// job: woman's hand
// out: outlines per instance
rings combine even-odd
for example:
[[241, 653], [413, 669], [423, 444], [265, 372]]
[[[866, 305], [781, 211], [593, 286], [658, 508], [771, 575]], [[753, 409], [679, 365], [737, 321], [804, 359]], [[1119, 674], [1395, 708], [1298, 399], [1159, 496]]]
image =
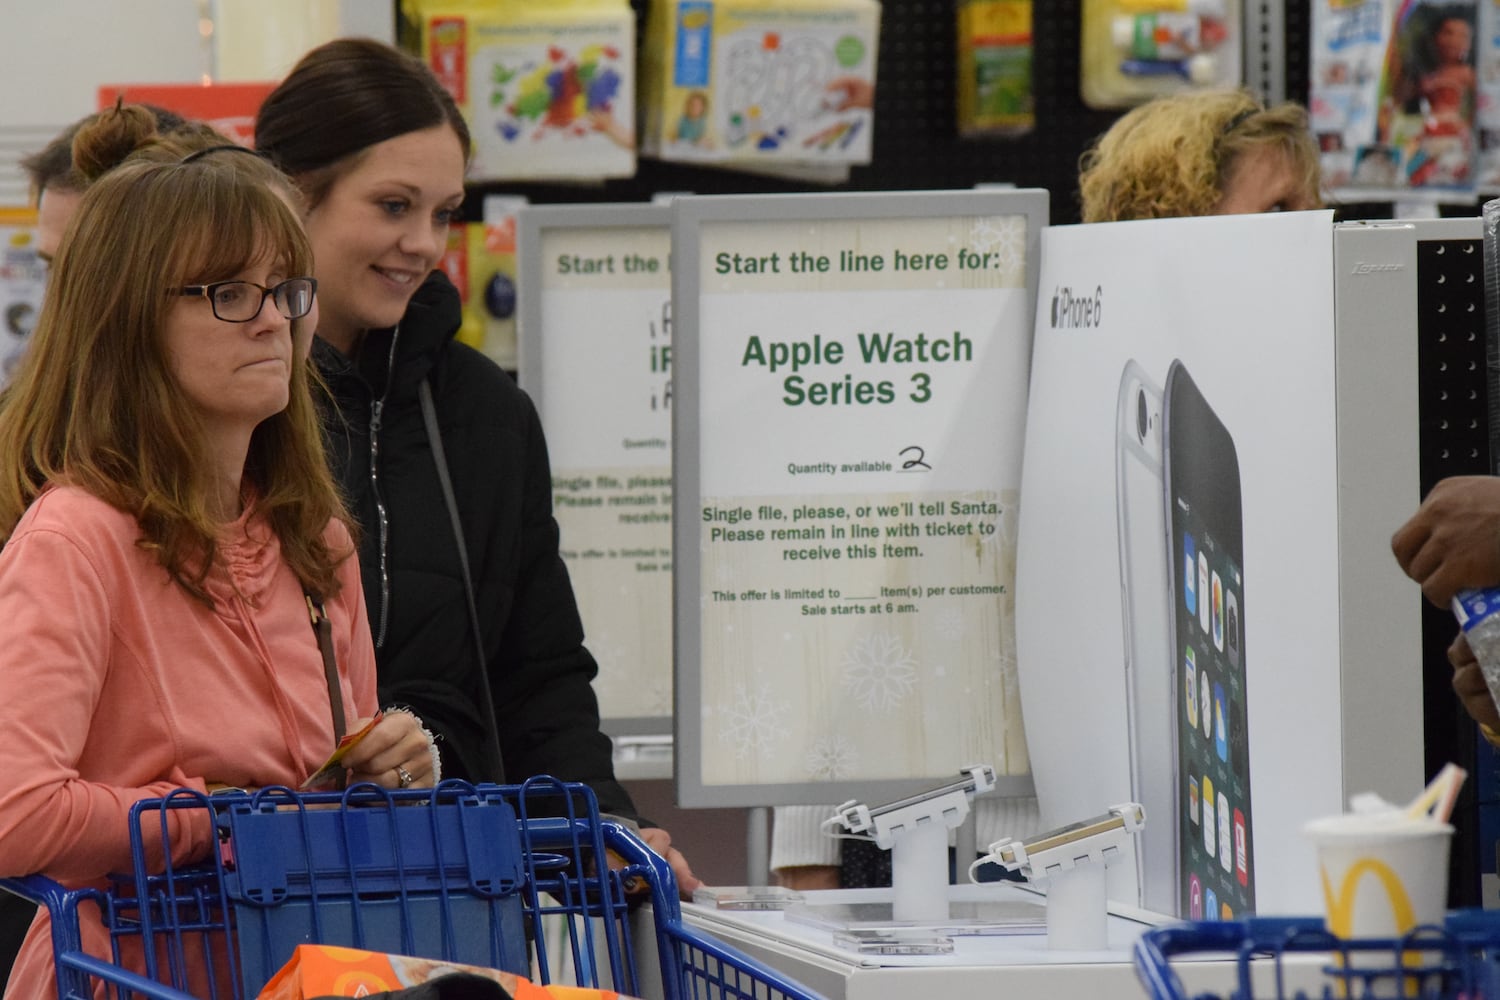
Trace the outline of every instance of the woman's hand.
[[693, 892], [704, 884], [692, 871], [687, 859], [672, 845], [670, 834], [664, 828], [644, 827], [639, 829], [639, 835], [649, 848], [666, 860], [677, 881], [680, 899], [691, 901]]
[[[347, 753], [342, 763], [350, 770], [350, 783], [369, 782], [385, 788], [431, 787], [433, 783], [433, 759], [428, 736], [415, 716], [404, 710], [386, 711], [379, 723]], [[368, 723], [368, 718], [351, 723], [350, 731], [356, 731]]]

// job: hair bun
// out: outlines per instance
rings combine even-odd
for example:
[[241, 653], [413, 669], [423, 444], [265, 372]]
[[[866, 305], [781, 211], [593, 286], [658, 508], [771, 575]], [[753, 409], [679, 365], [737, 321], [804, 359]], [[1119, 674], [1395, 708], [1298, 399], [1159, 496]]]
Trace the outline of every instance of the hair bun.
[[96, 180], [117, 166], [137, 149], [158, 137], [157, 117], [153, 112], [142, 105], [117, 103], [115, 107], [101, 112], [79, 130], [72, 144], [73, 169], [88, 183]]

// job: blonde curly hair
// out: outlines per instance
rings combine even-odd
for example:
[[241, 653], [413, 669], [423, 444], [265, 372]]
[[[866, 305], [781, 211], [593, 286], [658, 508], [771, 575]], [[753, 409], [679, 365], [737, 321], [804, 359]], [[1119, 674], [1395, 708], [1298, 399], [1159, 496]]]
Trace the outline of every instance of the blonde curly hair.
[[1270, 146], [1283, 149], [1299, 178], [1309, 204], [1322, 204], [1319, 150], [1309, 130], [1306, 109], [1290, 101], [1267, 108], [1246, 90], [1205, 90], [1158, 98], [1123, 115], [1081, 158], [1079, 188], [1083, 222], [1095, 222], [1214, 214], [1221, 200], [1225, 182], [1239, 158], [1247, 152]]

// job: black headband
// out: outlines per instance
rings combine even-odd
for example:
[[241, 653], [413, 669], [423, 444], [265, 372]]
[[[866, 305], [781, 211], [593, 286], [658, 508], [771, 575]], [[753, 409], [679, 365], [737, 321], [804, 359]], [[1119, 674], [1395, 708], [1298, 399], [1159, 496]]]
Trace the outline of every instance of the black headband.
[[1224, 127], [1221, 134], [1226, 136], [1231, 133], [1251, 117], [1260, 112], [1262, 108], [1257, 107], [1243, 110], [1230, 119]]
[[210, 154], [222, 151], [231, 151], [245, 153], [264, 160], [264, 157], [257, 151], [244, 146], [232, 143], [226, 143], [212, 146], [192, 152], [183, 157], [180, 163], [185, 164], [191, 163]]

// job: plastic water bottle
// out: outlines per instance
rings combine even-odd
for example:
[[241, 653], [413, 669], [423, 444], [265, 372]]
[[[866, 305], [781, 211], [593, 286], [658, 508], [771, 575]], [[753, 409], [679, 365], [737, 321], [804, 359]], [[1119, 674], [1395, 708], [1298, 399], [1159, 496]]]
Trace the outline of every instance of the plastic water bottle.
[[1478, 662], [1492, 697], [1500, 704], [1500, 587], [1460, 591], [1452, 600], [1452, 607], [1471, 650]]

